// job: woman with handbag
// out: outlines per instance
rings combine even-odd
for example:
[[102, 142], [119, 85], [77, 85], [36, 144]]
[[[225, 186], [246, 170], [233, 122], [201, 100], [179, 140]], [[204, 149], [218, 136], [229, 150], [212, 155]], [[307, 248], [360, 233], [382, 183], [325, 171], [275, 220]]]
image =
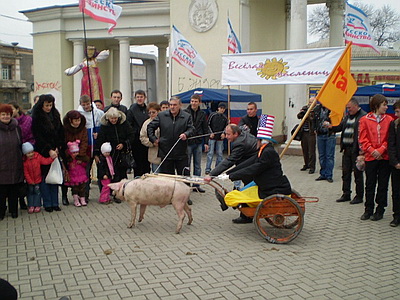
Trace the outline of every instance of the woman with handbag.
[[[103, 116], [101, 119], [101, 126], [98, 135], [94, 152], [96, 163], [99, 163], [100, 148], [103, 143], [108, 142], [110, 143], [112, 147], [111, 156], [113, 161], [115, 174], [112, 182], [118, 182], [127, 177], [127, 172], [128, 166], [125, 159], [128, 154], [127, 150], [128, 146], [133, 144], [134, 138], [134, 130], [126, 120], [126, 115], [115, 108], [110, 108]], [[116, 203], [120, 203], [120, 200], [115, 199]]]
[[0, 220], [4, 220], [6, 209], [6, 200], [8, 200], [8, 205], [12, 218], [18, 218], [18, 190], [24, 179], [23, 172], [23, 166], [21, 146], [22, 144], [22, 133], [17, 121], [12, 117], [13, 111], [11, 105], [5, 104], [0, 104]]
[[[38, 101], [34, 106], [32, 110], [32, 131], [36, 141], [35, 150], [44, 157], [48, 157], [57, 158], [60, 150], [64, 148], [64, 130], [61, 121], [59, 112], [55, 107], [55, 98], [50, 94], [44, 94], [39, 97]], [[51, 166], [42, 165], [41, 168], [43, 179], [40, 188], [43, 200], [43, 206], [47, 212], [60, 211], [58, 196], [58, 184], [48, 184], [45, 180]]]

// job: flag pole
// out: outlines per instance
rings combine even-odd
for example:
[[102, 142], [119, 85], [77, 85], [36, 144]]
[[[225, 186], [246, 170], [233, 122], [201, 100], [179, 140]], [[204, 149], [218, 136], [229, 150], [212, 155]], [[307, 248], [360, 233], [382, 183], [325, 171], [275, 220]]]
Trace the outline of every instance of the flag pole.
[[172, 94], [172, 65], [173, 61], [172, 56], [172, 45], [171, 40], [173, 36], [173, 31], [171, 31], [171, 33], [169, 43], [169, 56], [168, 60], [169, 64], [168, 73], [168, 79], [169, 85], [168, 83], [169, 88], [168, 91], [168, 100], [171, 98]]
[[[90, 73], [90, 71], [89, 60], [87, 48], [87, 43], [86, 28], [84, 10], [84, 6], [82, 9], [82, 19], [83, 23], [84, 39], [85, 50], [84, 52], [86, 57], [87, 71], [89, 90], [90, 96], [89, 94], [91, 108], [92, 120], [92, 136], [87, 138], [93, 139], [93, 134], [95, 133], [95, 122], [94, 111], [93, 102], [92, 95], [93, 97]], [[93, 140], [92, 141], [91, 157], [93, 157]]]

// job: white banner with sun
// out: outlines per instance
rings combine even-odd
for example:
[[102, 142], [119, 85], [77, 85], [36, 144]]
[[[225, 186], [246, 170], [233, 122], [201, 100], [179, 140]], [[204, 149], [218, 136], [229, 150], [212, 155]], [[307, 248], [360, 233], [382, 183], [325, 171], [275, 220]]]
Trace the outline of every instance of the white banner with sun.
[[277, 51], [271, 52], [247, 53], [222, 55], [222, 85], [254, 85], [277, 84], [323, 84], [326, 80], [339, 59], [345, 48], [343, 47], [333, 47], [329, 48], [322, 48], [298, 50]]

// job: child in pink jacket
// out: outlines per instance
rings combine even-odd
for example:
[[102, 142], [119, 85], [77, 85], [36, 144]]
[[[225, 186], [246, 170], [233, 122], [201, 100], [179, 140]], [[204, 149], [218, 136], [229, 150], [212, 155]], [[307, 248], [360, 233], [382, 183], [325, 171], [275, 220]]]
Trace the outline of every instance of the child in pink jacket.
[[71, 186], [74, 203], [75, 207], [86, 206], [87, 204], [85, 197], [85, 189], [88, 178], [86, 174], [86, 167], [87, 163], [77, 159], [77, 157], [79, 154], [79, 148], [80, 140], [75, 140], [77, 141], [67, 143], [68, 148], [67, 153], [67, 168], [69, 177], [65, 181], [65, 186]]

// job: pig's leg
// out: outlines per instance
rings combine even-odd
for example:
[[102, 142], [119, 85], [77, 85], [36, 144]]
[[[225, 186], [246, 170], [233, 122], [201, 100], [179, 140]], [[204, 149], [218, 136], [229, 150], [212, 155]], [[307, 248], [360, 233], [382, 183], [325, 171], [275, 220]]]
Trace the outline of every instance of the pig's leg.
[[182, 227], [183, 221], [185, 217], [184, 208], [184, 204], [181, 202], [183, 201], [173, 201], [172, 204], [174, 207], [177, 213], [178, 217], [178, 223], [176, 228], [176, 232], [178, 235]]
[[184, 210], [188, 216], [188, 221], [187, 225], [191, 225], [193, 221], [193, 219], [191, 209], [188, 204], [186, 200], [185, 202], [184, 206]]
[[135, 226], [136, 210], [137, 204], [134, 202], [132, 202], [130, 203], [131, 207], [131, 221], [129, 225], [128, 224], [128, 228], [131, 228]]
[[140, 207], [140, 214], [138, 222], [140, 222], [144, 219], [144, 215], [147, 207], [147, 205], [145, 205], [141, 204]]

